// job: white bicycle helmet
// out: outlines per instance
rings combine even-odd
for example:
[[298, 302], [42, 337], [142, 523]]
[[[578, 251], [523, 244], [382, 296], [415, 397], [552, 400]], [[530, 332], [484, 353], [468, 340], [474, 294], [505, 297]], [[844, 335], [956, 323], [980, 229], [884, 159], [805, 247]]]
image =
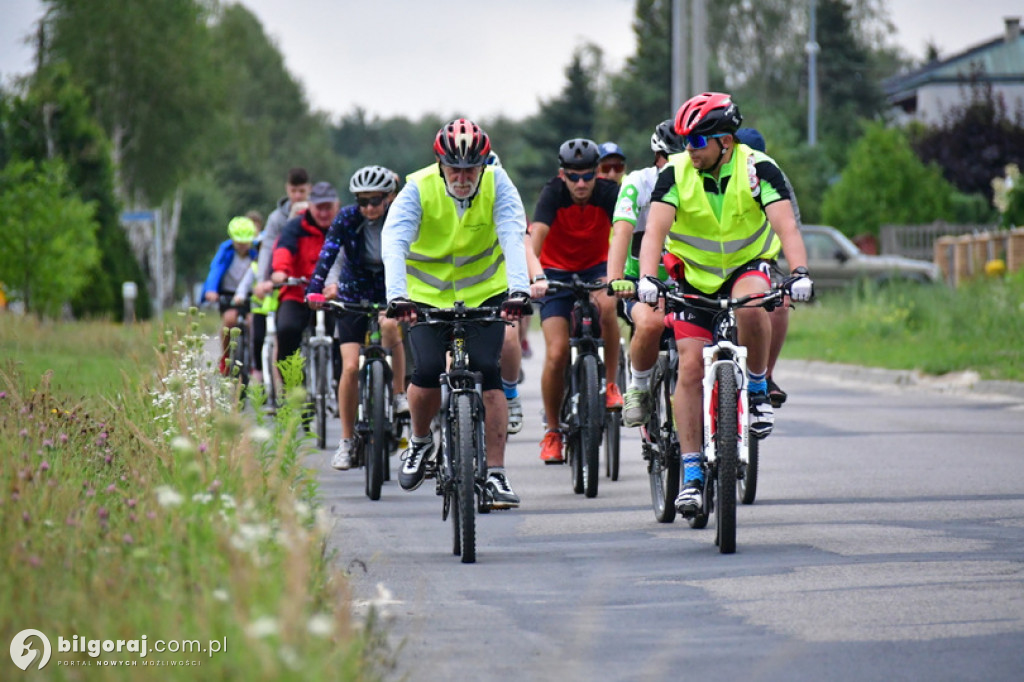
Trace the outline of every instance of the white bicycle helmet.
[[362, 167], [354, 173], [349, 184], [350, 193], [376, 192], [391, 193], [397, 189], [396, 175], [391, 170], [378, 165]]

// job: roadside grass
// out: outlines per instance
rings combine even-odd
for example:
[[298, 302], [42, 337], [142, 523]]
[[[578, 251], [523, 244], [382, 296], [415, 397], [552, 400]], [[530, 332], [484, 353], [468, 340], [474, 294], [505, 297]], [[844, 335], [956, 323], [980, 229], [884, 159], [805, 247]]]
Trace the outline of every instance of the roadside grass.
[[927, 374], [938, 375], [957, 371], [974, 370], [984, 379], [1024, 381], [1024, 270], [1005, 278], [975, 280], [954, 290], [944, 286], [896, 285], [885, 287], [862, 286], [848, 291], [824, 296], [812, 305], [801, 305], [791, 312], [789, 333], [782, 354], [782, 358], [796, 358], [897, 369], [917, 369]]
[[[317, 487], [313, 473], [302, 468], [301, 389], [293, 390], [271, 424], [258, 411], [239, 413], [236, 385], [209, 371], [199, 322], [189, 315], [163, 334], [159, 353], [152, 352], [152, 331], [144, 327], [107, 329], [74, 323], [41, 326], [29, 319], [4, 316], [0, 341], [5, 349], [16, 348], [15, 361], [0, 366], [0, 590], [0, 637], [9, 643], [19, 631], [30, 627], [48, 635], [53, 658], [40, 675], [59, 680], [187, 679], [302, 680], [374, 680], [389, 663], [371, 614], [363, 623], [352, 612], [346, 581], [326, 552], [328, 517], [316, 504]], [[72, 642], [75, 635], [92, 640], [147, 640], [148, 652], [61, 652], [58, 637]], [[52, 357], [78, 358], [60, 366], [102, 368], [61, 384]], [[195, 643], [163, 653], [154, 651], [157, 641]], [[106, 667], [109, 661], [136, 663], [135, 667]], [[297, 366], [285, 369], [294, 378]]]

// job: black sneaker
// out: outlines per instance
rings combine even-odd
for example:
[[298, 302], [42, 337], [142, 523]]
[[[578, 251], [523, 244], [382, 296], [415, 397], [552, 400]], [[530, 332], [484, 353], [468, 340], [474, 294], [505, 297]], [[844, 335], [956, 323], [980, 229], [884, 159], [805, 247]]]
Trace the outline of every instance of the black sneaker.
[[675, 505], [678, 512], [685, 518], [692, 518], [698, 515], [703, 506], [703, 481], [696, 479], [685, 482], [675, 501]]
[[417, 489], [422, 483], [425, 478], [429, 460], [433, 459], [435, 448], [433, 440], [427, 443], [420, 443], [412, 442], [403, 459], [403, 465], [399, 473], [399, 484], [405, 490], [409, 491]]
[[773, 380], [770, 376], [767, 380], [768, 386], [768, 395], [773, 408], [777, 409], [785, 403], [788, 396]]
[[771, 434], [774, 424], [774, 413], [772, 404], [767, 393], [751, 393], [748, 400], [750, 412], [750, 431], [753, 436], [757, 438], [764, 438]]
[[501, 471], [493, 471], [489, 473], [485, 486], [485, 489], [491, 501], [491, 505], [493, 509], [509, 509], [518, 507], [520, 503], [520, 498], [512, 489], [509, 484], [505, 473]]

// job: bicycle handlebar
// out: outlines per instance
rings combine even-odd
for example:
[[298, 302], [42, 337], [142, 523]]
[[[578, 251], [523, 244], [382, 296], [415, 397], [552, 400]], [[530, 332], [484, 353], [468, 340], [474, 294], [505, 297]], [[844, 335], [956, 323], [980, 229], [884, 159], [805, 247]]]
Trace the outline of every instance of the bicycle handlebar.
[[273, 283], [273, 289], [279, 289], [288, 286], [304, 286], [308, 285], [309, 281], [307, 278], [288, 277], [284, 282], [278, 283]]
[[688, 307], [698, 307], [715, 310], [724, 310], [748, 307], [764, 307], [780, 302], [787, 293], [784, 288], [773, 286], [770, 292], [758, 292], [735, 298], [715, 298], [693, 293], [679, 293], [671, 287], [663, 283], [659, 283], [661, 294], [667, 301]]
[[611, 292], [609, 283], [600, 281], [582, 281], [577, 275], [573, 275], [572, 281], [565, 282], [554, 280], [548, 280], [548, 286], [549, 290], [562, 290], [571, 291], [581, 297], [586, 294], [593, 291], [604, 290]]
[[414, 324], [449, 324], [455, 322], [497, 322], [508, 323], [500, 316], [501, 306], [493, 306], [467, 307], [463, 305], [457, 305], [449, 308], [440, 308], [418, 307], [417, 312], [422, 321], [418, 321]]
[[325, 305], [344, 311], [354, 313], [368, 315], [375, 315], [387, 310], [387, 304], [382, 304], [372, 303], [365, 301], [358, 303], [359, 304], [331, 299], [323, 301]]

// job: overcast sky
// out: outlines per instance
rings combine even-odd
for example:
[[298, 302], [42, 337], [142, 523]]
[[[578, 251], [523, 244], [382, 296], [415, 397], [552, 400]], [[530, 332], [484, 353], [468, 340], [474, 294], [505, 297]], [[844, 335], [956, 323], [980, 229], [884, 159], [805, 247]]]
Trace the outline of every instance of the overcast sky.
[[[634, 0], [589, 0], [585, 3], [535, 0], [459, 2], [429, 0], [242, 0], [258, 17], [285, 57], [287, 67], [302, 83], [312, 105], [335, 116], [350, 112], [357, 105], [377, 116], [405, 115], [414, 118], [425, 112], [483, 117], [501, 113], [516, 119], [536, 112], [538, 101], [557, 95], [565, 84], [564, 71], [574, 48], [588, 41], [602, 45], [608, 70], [619, 70], [636, 47], [631, 27]], [[898, 28], [897, 42], [916, 58], [924, 55], [926, 42], [933, 41], [945, 56], [1002, 34], [1004, 15], [1024, 15], [1022, 0], [889, 0], [890, 16]], [[0, 78], [31, 71], [32, 50], [23, 40], [43, 12], [40, 0], [0, 0]]]

